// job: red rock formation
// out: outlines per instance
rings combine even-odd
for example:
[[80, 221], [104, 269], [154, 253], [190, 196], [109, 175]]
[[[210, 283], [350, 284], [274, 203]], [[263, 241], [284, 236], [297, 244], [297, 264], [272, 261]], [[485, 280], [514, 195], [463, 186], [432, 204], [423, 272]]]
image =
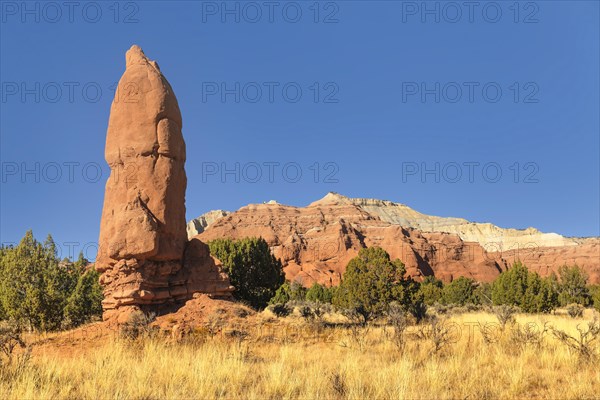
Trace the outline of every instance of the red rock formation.
[[106, 319], [121, 307], [157, 305], [190, 298], [196, 292], [224, 295], [232, 291], [216, 260], [210, 257], [207, 246], [197, 240], [187, 241], [185, 214], [185, 201], [186, 177], [184, 166], [186, 154], [182, 132], [182, 120], [177, 101], [172, 89], [155, 62], [148, 59], [139, 47], [134, 46], [126, 53], [126, 69], [121, 79], [112, 105], [107, 134], [105, 156], [111, 171], [106, 187], [99, 242], [99, 253], [96, 263], [97, 270], [102, 272], [101, 283], [105, 286], [104, 315]]
[[304, 208], [272, 204], [250, 205], [214, 221], [197, 237], [205, 241], [223, 237], [238, 238], [249, 236], [262, 236], [270, 245], [275, 255], [283, 261], [287, 279], [296, 280], [308, 287], [314, 282], [330, 285], [338, 284], [349, 260], [355, 256], [361, 248], [368, 246], [379, 246], [385, 249], [393, 259], [398, 258], [406, 264], [408, 273], [418, 279], [424, 276], [433, 275], [447, 282], [461, 276], [469, 277], [479, 281], [490, 282], [518, 258], [532, 270], [544, 276], [557, 271], [561, 265], [578, 265], [588, 274], [590, 283], [600, 283], [600, 238], [577, 240], [581, 244], [556, 247], [527, 246], [519, 251], [513, 250], [500, 253], [488, 253], [479, 243], [463, 241], [457, 234], [438, 232], [425, 232], [384, 221], [379, 215], [352, 201], [332, 201], [329, 196]]
[[269, 243], [275, 256], [281, 259], [288, 279], [300, 281], [306, 287], [315, 282], [328, 285], [338, 285], [349, 260], [358, 254], [362, 247], [379, 246], [385, 249], [393, 259], [398, 258], [404, 262], [409, 274], [417, 278], [434, 274], [447, 282], [459, 276], [468, 276], [480, 281], [492, 281], [500, 272], [500, 268], [478, 243], [463, 242], [457, 235], [445, 233], [426, 233], [385, 222], [352, 204], [317, 204], [302, 208], [273, 204], [248, 205], [214, 222], [196, 237], [204, 241], [225, 237], [237, 239], [249, 236], [261, 236]]
[[577, 265], [588, 275], [588, 282], [591, 284], [600, 284], [600, 239], [596, 238], [582, 239], [580, 244], [576, 246], [546, 247], [540, 247], [533, 245], [524, 249], [506, 251], [502, 253], [490, 253], [490, 256], [496, 258], [504, 269], [512, 265], [514, 261], [520, 260], [531, 270], [536, 272], [542, 276], [547, 276], [553, 273], [557, 274], [560, 267], [564, 265], [572, 266]]

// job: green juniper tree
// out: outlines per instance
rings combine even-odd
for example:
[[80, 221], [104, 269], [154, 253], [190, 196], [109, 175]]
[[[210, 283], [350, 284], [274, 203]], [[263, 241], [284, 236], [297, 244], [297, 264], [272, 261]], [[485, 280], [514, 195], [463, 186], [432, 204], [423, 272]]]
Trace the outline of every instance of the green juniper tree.
[[427, 276], [420, 285], [420, 290], [423, 295], [425, 304], [430, 306], [436, 303], [441, 303], [443, 295], [443, 285], [442, 281], [438, 279], [433, 276]]
[[577, 266], [572, 266], [570, 267], [565, 265], [559, 268], [559, 294], [558, 298], [561, 306], [565, 306], [574, 303], [579, 304], [583, 306], [587, 306], [591, 304], [591, 296], [587, 286], [588, 276]]
[[307, 301], [323, 303], [332, 303], [332, 291], [328, 288], [324, 286], [317, 283], [314, 283], [311, 287], [306, 293], [306, 299]]
[[262, 238], [245, 238], [240, 240], [222, 239], [213, 240], [208, 243], [211, 254], [220, 260], [229, 276], [232, 284], [235, 288], [234, 297], [247, 303], [253, 307], [259, 309], [266, 307], [269, 301], [275, 294], [277, 290], [286, 280], [281, 262], [273, 256], [266, 241]]
[[464, 277], [459, 277], [443, 287], [443, 303], [447, 304], [463, 306], [468, 303], [473, 304], [477, 301], [476, 300], [474, 295], [476, 284], [474, 280]]
[[550, 312], [558, 306], [558, 293], [555, 278], [551, 277], [545, 278], [541, 278], [536, 272], [530, 272], [521, 262], [515, 262], [513, 266], [506, 271], [502, 272], [493, 283], [492, 288], [492, 302], [496, 305], [512, 305], [520, 307], [524, 312]]
[[[0, 252], [0, 302], [5, 318], [24, 323], [31, 330], [58, 330], [62, 325], [68, 300], [75, 289], [82, 271], [69, 262], [61, 263], [57, 255], [56, 244], [49, 234], [43, 244], [37, 241], [34, 237], [32, 231], [28, 231], [17, 246], [3, 248]], [[87, 312], [97, 312], [101, 298], [95, 298], [94, 306]], [[93, 290], [99, 290], [99, 286], [96, 278], [95, 285]]]
[[396, 301], [407, 311], [418, 317], [424, 312], [423, 294], [419, 290], [419, 284], [406, 275], [405, 265], [399, 260], [390, 260], [389, 254], [382, 249], [377, 247], [361, 249], [358, 256], [349, 261], [343, 276], [342, 282], [336, 291], [333, 301], [336, 306], [346, 309], [351, 309], [361, 314], [365, 321], [381, 315], [386, 311], [392, 301]]
[[67, 326], [76, 326], [90, 321], [95, 316], [100, 316], [102, 312], [101, 302], [103, 298], [102, 289], [98, 283], [99, 275], [94, 269], [89, 269], [79, 276], [75, 287], [71, 294], [67, 300], [64, 312]]

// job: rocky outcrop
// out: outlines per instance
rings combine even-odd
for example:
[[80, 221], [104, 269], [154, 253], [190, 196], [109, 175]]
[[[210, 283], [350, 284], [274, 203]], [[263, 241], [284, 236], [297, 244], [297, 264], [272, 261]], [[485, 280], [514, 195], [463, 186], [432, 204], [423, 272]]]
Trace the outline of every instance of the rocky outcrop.
[[572, 266], [576, 265], [586, 272], [590, 284], [600, 284], [600, 238], [587, 238], [585, 239], [577, 239], [579, 245], [573, 246], [551, 247], [540, 247], [532, 246], [528, 248], [523, 248], [518, 250], [514, 249], [500, 253], [490, 253], [490, 255], [501, 262], [503, 268], [507, 268], [515, 261], [519, 260], [525, 264], [529, 269], [538, 273], [544, 277], [553, 273], [557, 274], [560, 267], [564, 265]]
[[185, 206], [186, 175], [184, 168], [186, 153], [182, 132], [182, 119], [177, 100], [172, 89], [155, 62], [148, 59], [139, 47], [134, 46], [126, 53], [126, 70], [119, 82], [118, 89], [111, 107], [106, 141], [105, 158], [112, 171], [106, 185], [100, 232], [99, 252], [95, 266], [102, 273], [101, 282], [105, 287], [103, 306], [106, 319], [123, 307], [158, 305], [190, 298], [194, 292], [203, 291], [217, 295], [230, 293], [232, 289], [219, 268], [218, 262], [209, 256], [207, 246], [197, 240], [188, 242], [186, 233]]
[[379, 216], [382, 220], [390, 223], [413, 228], [426, 232], [443, 232], [456, 234], [466, 241], [479, 243], [489, 251], [496, 252], [501, 252], [533, 247], [551, 247], [574, 246], [578, 244], [577, 239], [567, 238], [555, 233], [543, 233], [534, 228], [521, 229], [501, 228], [490, 223], [476, 223], [460, 218], [434, 216], [423, 214], [403, 204], [383, 200], [360, 198], [349, 198], [336, 193], [330, 193], [312, 205], [337, 204], [354, 204], [373, 215]]
[[287, 279], [299, 281], [307, 287], [316, 282], [328, 285], [338, 285], [349, 260], [358, 254], [360, 249], [370, 246], [380, 246], [390, 253], [392, 258], [399, 258], [405, 263], [408, 273], [417, 279], [433, 274], [447, 281], [459, 276], [467, 276], [482, 281], [490, 281], [501, 272], [495, 260], [487, 257], [485, 250], [476, 243], [465, 242], [456, 235], [443, 233], [425, 233], [418, 230], [388, 223], [352, 204], [316, 204], [303, 208], [274, 204], [258, 204], [245, 207], [216, 221], [196, 237], [204, 241], [225, 237], [237, 239], [249, 236], [261, 236], [268, 242], [275, 256], [282, 260]]
[[275, 256], [282, 260], [287, 278], [309, 286], [314, 282], [330, 285], [338, 285], [348, 261], [364, 246], [381, 246], [394, 258], [399, 258], [406, 264], [408, 273], [418, 279], [432, 274], [446, 282], [463, 275], [480, 281], [490, 281], [519, 258], [531, 269], [545, 275], [557, 271], [560, 266], [577, 264], [587, 272], [591, 283], [600, 283], [600, 239], [572, 239], [553, 234], [544, 234], [532, 228], [526, 230], [502, 229], [490, 224], [475, 224], [461, 218], [443, 218], [422, 214], [404, 205], [387, 201], [348, 198], [332, 192], [322, 199], [304, 207], [285, 206], [277, 203], [250, 205], [230, 214], [217, 219], [206, 227], [197, 237], [204, 241], [224, 237], [239, 238], [250, 236], [262, 236], [270, 245]]
[[230, 214], [230, 212], [222, 210], [212, 210], [188, 222], [187, 227], [187, 235], [189, 239], [203, 232], [206, 228], [217, 220], [221, 218]]

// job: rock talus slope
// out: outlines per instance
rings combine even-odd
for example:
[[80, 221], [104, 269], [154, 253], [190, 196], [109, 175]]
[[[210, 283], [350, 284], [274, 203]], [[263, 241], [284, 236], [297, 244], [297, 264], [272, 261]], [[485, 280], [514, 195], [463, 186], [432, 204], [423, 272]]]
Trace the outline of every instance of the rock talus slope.
[[184, 167], [186, 152], [182, 131], [182, 119], [177, 100], [170, 85], [162, 74], [156, 62], [150, 61], [139, 47], [134, 46], [126, 53], [126, 69], [120, 80], [111, 109], [106, 139], [105, 158], [111, 170], [106, 186], [99, 241], [99, 252], [95, 265], [101, 276], [105, 297], [103, 304], [105, 319], [128, 306], [138, 307], [162, 304], [190, 298], [196, 292], [227, 295], [232, 290], [217, 261], [210, 257], [207, 246], [198, 240], [187, 241], [185, 214], [185, 193], [187, 181]]

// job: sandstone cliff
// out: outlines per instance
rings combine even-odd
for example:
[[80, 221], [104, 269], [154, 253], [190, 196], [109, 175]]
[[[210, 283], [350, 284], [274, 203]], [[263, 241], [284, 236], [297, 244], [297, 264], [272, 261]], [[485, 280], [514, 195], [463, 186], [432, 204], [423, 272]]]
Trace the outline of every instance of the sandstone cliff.
[[189, 239], [203, 232], [207, 227], [220, 218], [226, 216], [231, 213], [227, 211], [221, 210], [213, 210], [204, 214], [199, 217], [188, 222], [187, 227], [187, 235]]
[[362, 247], [380, 246], [390, 253], [392, 258], [399, 258], [406, 264], [408, 272], [416, 278], [433, 274], [447, 281], [459, 276], [468, 276], [480, 281], [490, 281], [501, 272], [495, 259], [491, 258], [479, 244], [464, 241], [454, 234], [425, 232], [388, 223], [352, 204], [342, 205], [313, 205], [303, 208], [272, 204], [258, 204], [248, 206], [217, 220], [196, 237], [203, 241], [224, 237], [239, 238], [250, 236], [262, 236], [269, 244], [276, 257], [282, 259], [288, 279], [299, 281], [308, 287], [314, 282], [330, 285], [338, 285], [348, 261], [356, 255]]
[[232, 213], [222, 213], [222, 217], [203, 219], [206, 223], [198, 237], [205, 241], [221, 237], [240, 238], [247, 236], [261, 236], [267, 240], [276, 256], [282, 259], [288, 279], [297, 280], [308, 286], [314, 282], [337, 285], [348, 261], [364, 246], [381, 246], [394, 258], [400, 258], [407, 266], [408, 273], [417, 278], [433, 274], [446, 282], [462, 275], [481, 281], [491, 281], [518, 258], [534, 270], [545, 276], [562, 266], [577, 264], [587, 272], [592, 283], [600, 283], [600, 238], [582, 239], [566, 238], [559, 235], [542, 233], [532, 228], [524, 230], [504, 229], [491, 224], [472, 223], [462, 218], [448, 218], [425, 215], [399, 203], [370, 199], [353, 199], [331, 192], [323, 198], [305, 207], [292, 207], [275, 203], [250, 205]]
[[359, 198], [353, 199], [334, 193], [329, 193], [322, 199], [312, 204], [354, 204], [373, 215], [379, 216], [383, 221], [428, 232], [444, 232], [456, 234], [466, 241], [477, 242], [490, 251], [507, 251], [527, 247], [549, 247], [574, 246], [578, 244], [576, 239], [567, 238], [555, 233], [543, 233], [532, 227], [523, 230], [501, 228], [490, 223], [476, 223], [460, 218], [432, 216], [420, 213], [403, 204], [383, 200]]

